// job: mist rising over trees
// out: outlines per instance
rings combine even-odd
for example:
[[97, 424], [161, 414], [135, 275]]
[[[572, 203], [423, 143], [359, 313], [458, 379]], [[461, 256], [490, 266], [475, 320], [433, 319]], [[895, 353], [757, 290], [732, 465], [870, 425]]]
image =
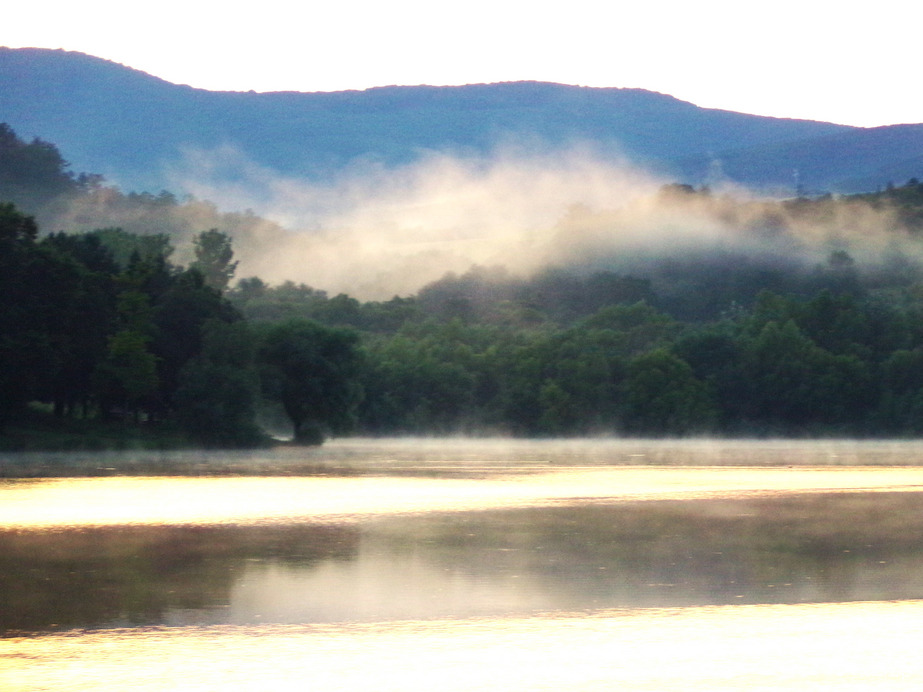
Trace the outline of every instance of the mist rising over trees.
[[[660, 191], [681, 218], [721, 218], [727, 227], [740, 225], [745, 242], [704, 247], [698, 252], [600, 253], [596, 230], [630, 213], [583, 210], [561, 222], [583, 241], [570, 247], [595, 261], [563, 262], [526, 276], [498, 267], [475, 267], [428, 284], [412, 295], [371, 302], [293, 282], [272, 285], [257, 277], [237, 277], [233, 234], [219, 227], [142, 234], [113, 227], [51, 232], [18, 206], [46, 209], [66, 199], [85, 204], [106, 189], [98, 178], [72, 175], [52, 144], [22, 142], [8, 128], [0, 130], [14, 156], [0, 159], [5, 200], [0, 206], [0, 432], [6, 446], [17, 446], [17, 427], [41, 412], [64, 425], [77, 421], [106, 421], [119, 426], [172, 430], [187, 443], [214, 446], [264, 445], [267, 427], [307, 444], [341, 434], [684, 435], [918, 435], [923, 425], [923, 269], [917, 258], [923, 231], [923, 186], [916, 180], [868, 195], [754, 202], [675, 185]], [[143, 210], [154, 226], [160, 207], [168, 231], [179, 203], [168, 195], [135, 197], [114, 190], [106, 195]], [[811, 242], [807, 231], [825, 223], [841, 230], [837, 244]], [[852, 240], [866, 233], [876, 239], [874, 252]], [[885, 217], [892, 226], [870, 228]]]

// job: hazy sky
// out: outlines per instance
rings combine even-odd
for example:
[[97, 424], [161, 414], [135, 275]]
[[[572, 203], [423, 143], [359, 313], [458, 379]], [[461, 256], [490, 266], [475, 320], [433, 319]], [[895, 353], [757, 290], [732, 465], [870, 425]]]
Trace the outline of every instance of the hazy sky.
[[840, 0], [778, 0], [774, 2], [731, 0], [570, 1], [543, 4], [518, 0], [469, 0], [462, 3], [404, 0], [281, 1], [235, 3], [194, 0], [161, 0], [156, 3], [127, 3], [122, 0], [31, 0], [6, 6], [0, 30], [0, 46], [62, 48], [81, 51], [140, 69], [172, 82], [215, 90], [328, 91], [398, 84], [456, 84], [522, 80], [539, 80], [591, 86], [638, 87], [667, 93], [700, 105], [758, 114], [812, 119], [866, 126], [923, 121], [923, 100], [919, 88], [921, 2], [915, 0], [845, 3]]

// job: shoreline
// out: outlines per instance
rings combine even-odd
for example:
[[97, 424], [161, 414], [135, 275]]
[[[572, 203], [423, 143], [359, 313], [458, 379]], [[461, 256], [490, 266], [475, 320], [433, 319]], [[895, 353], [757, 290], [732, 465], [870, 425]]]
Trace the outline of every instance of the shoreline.
[[540, 474], [559, 467], [605, 468], [610, 467], [654, 468], [771, 469], [796, 471], [814, 468], [847, 470], [861, 468], [918, 468], [923, 466], [923, 441], [899, 439], [864, 440], [840, 439], [620, 438], [565, 438], [543, 439], [493, 437], [354, 437], [333, 438], [322, 445], [302, 446], [281, 439], [259, 448], [217, 449], [184, 445], [173, 447], [124, 447], [116, 449], [56, 449], [0, 450], [0, 479], [21, 479], [136, 476], [238, 477], [243, 476], [399, 476], [473, 478], [509, 474]]

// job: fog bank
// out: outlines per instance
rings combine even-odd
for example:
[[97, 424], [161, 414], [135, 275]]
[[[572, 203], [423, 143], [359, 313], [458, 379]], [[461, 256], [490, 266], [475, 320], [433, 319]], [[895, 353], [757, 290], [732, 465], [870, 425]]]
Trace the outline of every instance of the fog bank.
[[270, 232], [233, 233], [240, 277], [258, 276], [272, 285], [289, 280], [333, 293], [344, 292], [366, 301], [411, 294], [449, 272], [463, 273], [473, 266], [502, 266], [514, 274], [527, 275], [545, 268], [630, 270], [662, 258], [692, 259], [717, 252], [782, 260], [821, 261], [835, 251], [845, 251], [860, 262], [881, 262], [897, 254], [919, 255], [919, 249], [890, 207], [876, 208], [862, 201], [780, 201], [759, 198], [744, 189], [718, 185], [705, 192], [672, 183], [626, 161], [615, 163], [589, 148], [577, 146], [539, 155], [527, 146], [508, 146], [485, 158], [429, 152], [413, 163], [392, 169], [372, 161], [357, 162], [321, 184], [284, 176], [253, 163], [231, 148], [190, 152], [170, 171], [176, 187], [227, 210], [250, 210], [274, 223]]
[[290, 230], [286, 236], [258, 246], [236, 238], [234, 247], [241, 262], [238, 276], [256, 275], [271, 283], [293, 280], [335, 293], [342, 291], [366, 300], [409, 294], [450, 271], [462, 272], [474, 265], [502, 265], [516, 273], [528, 273], [553, 262], [561, 240], [558, 223], [575, 204], [595, 210], [618, 207], [655, 192], [664, 181], [631, 166], [605, 163], [591, 152], [576, 148], [552, 154], [531, 155], [507, 149], [486, 160], [430, 153], [416, 163], [391, 170], [373, 163], [357, 164], [322, 185], [284, 177], [245, 160], [231, 150], [189, 154], [182, 169], [174, 171], [177, 186], [227, 209], [249, 208]]

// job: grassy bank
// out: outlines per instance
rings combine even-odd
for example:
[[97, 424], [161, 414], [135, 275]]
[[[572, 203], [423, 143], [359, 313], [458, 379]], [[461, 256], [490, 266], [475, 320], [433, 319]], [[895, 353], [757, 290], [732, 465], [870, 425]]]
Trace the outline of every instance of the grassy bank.
[[183, 449], [198, 446], [169, 423], [137, 423], [133, 421], [59, 418], [43, 410], [30, 409], [24, 415], [8, 424], [0, 434], [0, 451], [15, 452], [59, 451], [92, 451], [111, 450], [115, 451]]
[[[184, 434], [169, 423], [137, 423], [125, 420], [110, 421], [57, 418], [47, 411], [34, 408], [7, 425], [0, 435], [0, 478], [49, 478], [111, 476], [142, 476], [313, 475], [330, 473], [330, 469], [318, 464], [311, 454], [311, 448], [266, 438], [265, 443], [255, 448], [222, 448], [208, 447]], [[263, 452], [270, 447], [292, 447], [292, 453], [273, 460], [268, 460]]]

